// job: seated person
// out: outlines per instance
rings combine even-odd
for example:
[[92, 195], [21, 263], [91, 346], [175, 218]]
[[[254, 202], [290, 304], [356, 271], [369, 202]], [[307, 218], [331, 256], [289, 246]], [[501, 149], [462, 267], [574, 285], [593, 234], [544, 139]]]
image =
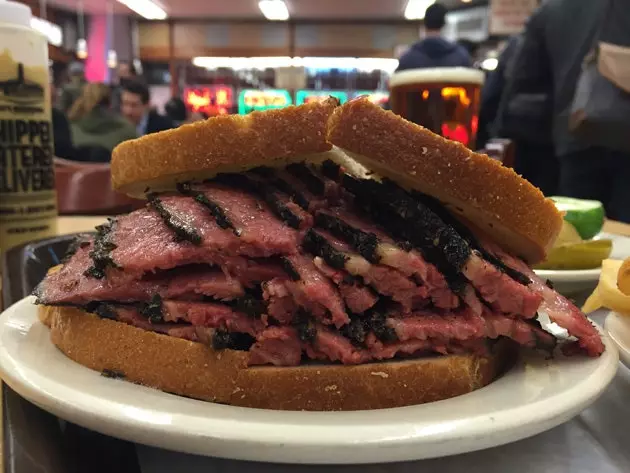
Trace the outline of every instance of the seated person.
[[129, 82], [124, 84], [121, 96], [121, 111], [124, 117], [131, 122], [136, 129], [138, 136], [149, 134], [173, 128], [176, 126], [172, 120], [167, 117], [161, 115], [156, 111], [151, 109], [150, 102], [150, 95], [148, 87], [144, 84], [139, 82]]
[[[111, 152], [115, 146], [124, 141], [137, 137], [134, 127], [122, 117], [113, 112], [110, 108], [110, 88], [102, 83], [89, 83], [84, 88], [82, 94], [72, 106], [68, 115], [71, 125], [74, 144], [79, 150], [76, 154], [75, 159], [92, 161], [92, 159], [82, 159], [81, 154], [81, 149], [98, 148]], [[101, 157], [105, 153], [99, 153]], [[103, 157], [97, 160], [102, 161]]]

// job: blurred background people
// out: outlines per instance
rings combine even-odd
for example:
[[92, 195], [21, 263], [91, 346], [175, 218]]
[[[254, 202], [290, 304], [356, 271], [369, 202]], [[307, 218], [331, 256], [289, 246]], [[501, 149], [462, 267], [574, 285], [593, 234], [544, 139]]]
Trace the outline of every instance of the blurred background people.
[[[534, 14], [528, 22], [521, 47], [515, 59], [513, 81], [509, 92], [513, 98], [521, 91], [539, 91], [545, 93], [550, 86], [552, 96], [551, 107], [553, 130], [552, 138], [560, 169], [558, 193], [572, 197], [599, 200], [603, 202], [609, 218], [630, 222], [630, 154], [602, 147], [595, 147], [580, 139], [569, 130], [569, 119], [578, 79], [582, 70], [583, 60], [593, 46], [595, 38], [601, 26], [608, 2], [594, 2], [590, 0], [547, 0]], [[626, 6], [622, 11], [630, 11]]]
[[472, 62], [471, 56], [463, 46], [449, 41], [442, 37], [441, 32], [445, 24], [446, 15], [448, 10], [441, 4], [433, 4], [427, 8], [424, 19], [424, 29], [421, 40], [413, 44], [399, 59], [398, 71], [419, 68], [450, 67], [472, 67]]
[[133, 125], [110, 109], [111, 92], [109, 87], [102, 83], [91, 83], [84, 86], [82, 94], [69, 111], [68, 117], [71, 123], [72, 133], [76, 148], [75, 159], [85, 161], [91, 161], [108, 162], [114, 147], [124, 141], [135, 138], [137, 135]]
[[83, 63], [76, 61], [68, 65], [67, 74], [67, 83], [63, 85], [58, 102], [58, 107], [62, 112], [67, 113], [74, 103], [81, 95], [83, 88], [87, 82], [85, 76], [85, 71]]
[[121, 105], [121, 99], [122, 91], [126, 84], [133, 82], [141, 82], [133, 62], [121, 61], [118, 65], [113, 83], [111, 100], [112, 104], [112, 109], [116, 111], [120, 111]]
[[182, 124], [187, 122], [188, 118], [188, 111], [186, 106], [184, 102], [181, 98], [177, 97], [173, 97], [165, 104], [164, 109], [167, 117], [172, 121], [175, 126], [179, 126]]
[[56, 157], [67, 159], [73, 159], [74, 155], [74, 150], [70, 126], [67, 118], [65, 114], [55, 106], [56, 88], [52, 81], [50, 84], [50, 95], [52, 104], [51, 113], [53, 130], [54, 146], [54, 152]]
[[140, 82], [128, 82], [123, 87], [121, 98], [121, 110], [122, 114], [136, 129], [137, 135], [140, 136], [166, 130], [175, 127], [174, 123], [167, 117], [161, 115], [156, 111], [151, 109], [150, 102], [150, 95], [148, 87], [144, 84]]
[[192, 123], [205, 120], [209, 118], [208, 114], [202, 111], [195, 111], [197, 112], [192, 112], [189, 117], [187, 123]]
[[514, 170], [542, 190], [545, 195], [555, 195], [558, 190], [559, 166], [554, 150], [552, 134], [553, 118], [553, 98], [552, 82], [549, 69], [540, 70], [537, 77], [526, 79], [531, 72], [520, 69], [516, 62], [519, 54], [529, 54], [521, 48], [528, 47], [523, 36], [517, 36], [510, 39], [501, 55], [496, 69], [489, 73], [482, 92], [482, 102], [479, 120], [480, 137], [483, 141], [492, 136], [514, 140], [515, 148]]

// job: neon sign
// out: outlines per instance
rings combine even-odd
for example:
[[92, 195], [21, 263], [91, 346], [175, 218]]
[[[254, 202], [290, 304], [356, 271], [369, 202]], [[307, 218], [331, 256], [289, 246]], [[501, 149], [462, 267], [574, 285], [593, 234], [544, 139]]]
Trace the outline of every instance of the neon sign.
[[389, 91], [365, 91], [356, 91], [353, 95], [353, 97], [367, 96], [368, 100], [373, 103], [381, 106], [385, 104], [389, 99]]
[[270, 89], [266, 90], [250, 89], [245, 89], [240, 92], [238, 100], [238, 108], [239, 114], [247, 114], [253, 111], [260, 111], [270, 109], [281, 108], [292, 105], [293, 101], [288, 91], [283, 89]]
[[297, 91], [296, 96], [296, 104], [298, 105], [315, 101], [320, 101], [324, 100], [330, 96], [337, 98], [341, 104], [345, 103], [348, 99], [348, 95], [345, 91], [325, 90], [311, 90], [303, 89]]
[[233, 106], [233, 89], [225, 85], [215, 85], [213, 86], [190, 88], [185, 89], [183, 99], [187, 107], [194, 112], [203, 112], [211, 116], [229, 113], [229, 109]]

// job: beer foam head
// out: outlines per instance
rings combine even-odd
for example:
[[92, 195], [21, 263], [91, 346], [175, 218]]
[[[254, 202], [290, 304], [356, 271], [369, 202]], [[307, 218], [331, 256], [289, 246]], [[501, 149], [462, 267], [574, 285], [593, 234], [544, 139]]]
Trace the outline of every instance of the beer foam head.
[[448, 67], [446, 68], [434, 68], [412, 69], [394, 73], [390, 78], [390, 88], [411, 84], [434, 83], [472, 84], [477, 85], [482, 85], [484, 81], [484, 73], [478, 69], [455, 67]]

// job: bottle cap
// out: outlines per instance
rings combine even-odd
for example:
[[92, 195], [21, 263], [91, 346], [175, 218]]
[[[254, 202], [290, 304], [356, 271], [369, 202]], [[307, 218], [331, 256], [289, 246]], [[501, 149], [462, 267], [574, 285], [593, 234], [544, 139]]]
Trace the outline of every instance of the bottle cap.
[[0, 0], [0, 24], [7, 23], [30, 27], [30, 23], [32, 15], [31, 10], [28, 6], [20, 3], [4, 0]]

